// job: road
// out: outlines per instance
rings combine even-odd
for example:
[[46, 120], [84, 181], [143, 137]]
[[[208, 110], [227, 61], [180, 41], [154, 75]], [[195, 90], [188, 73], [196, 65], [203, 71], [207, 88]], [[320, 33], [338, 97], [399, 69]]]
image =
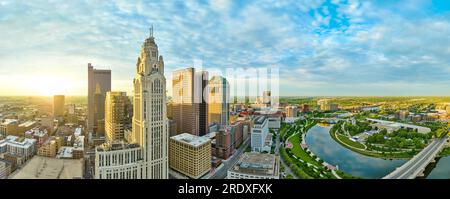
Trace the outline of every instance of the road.
[[85, 149], [84, 162], [84, 179], [94, 179], [95, 161], [95, 150], [91, 149]]
[[212, 179], [225, 179], [227, 175], [227, 171], [239, 160], [239, 158], [245, 150], [249, 144], [250, 142], [250, 138], [251, 137], [247, 138], [238, 150], [227, 160], [222, 162], [223, 166], [219, 169], [215, 171], [215, 173], [209, 178]]
[[417, 155], [415, 156], [409, 161], [385, 177], [383, 178], [394, 179], [406, 179], [415, 178], [415, 172], [419, 172], [422, 170], [428, 165], [430, 156], [434, 156], [438, 154], [440, 150], [439, 150], [445, 142], [447, 138], [443, 137], [445, 138], [440, 138], [435, 140], [428, 146], [424, 149]]
[[280, 140], [280, 134], [278, 129], [276, 140], [275, 152], [274, 150], [274, 152], [276, 156], [279, 156]]

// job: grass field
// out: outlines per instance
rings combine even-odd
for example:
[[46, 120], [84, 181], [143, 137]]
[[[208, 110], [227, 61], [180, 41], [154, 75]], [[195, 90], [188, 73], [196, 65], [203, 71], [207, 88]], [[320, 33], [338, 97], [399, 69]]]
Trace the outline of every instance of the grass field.
[[288, 140], [293, 144], [293, 148], [291, 150], [292, 153], [297, 157], [307, 162], [308, 163], [318, 166], [320, 166], [320, 164], [307, 154], [306, 151], [301, 148], [300, 143], [300, 135], [297, 135], [292, 137]]

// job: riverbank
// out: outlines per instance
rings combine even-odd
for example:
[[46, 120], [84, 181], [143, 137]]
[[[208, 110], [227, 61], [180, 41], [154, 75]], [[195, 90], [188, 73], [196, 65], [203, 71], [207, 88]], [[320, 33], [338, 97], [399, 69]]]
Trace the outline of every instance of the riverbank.
[[443, 157], [450, 156], [450, 147], [447, 147], [443, 149], [439, 155], [441, 157]]
[[332, 165], [325, 162], [310, 151], [304, 141], [306, 133], [313, 127], [317, 124], [317, 121], [311, 120], [306, 120], [304, 121], [299, 121], [292, 125], [283, 125], [284, 129], [280, 130], [283, 134], [288, 136], [285, 143], [280, 149], [280, 154], [284, 163], [286, 163], [293, 172], [298, 178], [305, 179], [351, 179], [358, 178], [351, 175], [338, 170]]

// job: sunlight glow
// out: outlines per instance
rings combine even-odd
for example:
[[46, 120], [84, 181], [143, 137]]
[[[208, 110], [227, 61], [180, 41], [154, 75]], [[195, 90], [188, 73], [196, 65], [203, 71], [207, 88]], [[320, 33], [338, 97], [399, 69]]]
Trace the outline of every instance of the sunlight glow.
[[69, 78], [64, 78], [56, 76], [51, 76], [45, 75], [43, 76], [30, 76], [20, 77], [21, 81], [17, 83], [19, 83], [20, 90], [25, 91], [30, 95], [35, 95], [50, 96], [59, 94], [66, 95], [70, 94], [76, 87], [78, 87], [77, 83], [73, 80]]

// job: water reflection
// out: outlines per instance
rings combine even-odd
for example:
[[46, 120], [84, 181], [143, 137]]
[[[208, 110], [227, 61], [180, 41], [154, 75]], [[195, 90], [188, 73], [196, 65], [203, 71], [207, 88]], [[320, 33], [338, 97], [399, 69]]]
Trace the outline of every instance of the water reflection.
[[331, 164], [337, 165], [339, 169], [355, 176], [366, 178], [381, 178], [389, 173], [399, 166], [406, 162], [406, 160], [387, 160], [379, 158], [368, 157], [357, 153], [350, 150], [337, 143], [330, 137], [329, 132], [331, 126], [317, 125], [309, 130], [306, 136], [306, 142], [311, 150], [319, 157], [320, 157], [325, 161]]

